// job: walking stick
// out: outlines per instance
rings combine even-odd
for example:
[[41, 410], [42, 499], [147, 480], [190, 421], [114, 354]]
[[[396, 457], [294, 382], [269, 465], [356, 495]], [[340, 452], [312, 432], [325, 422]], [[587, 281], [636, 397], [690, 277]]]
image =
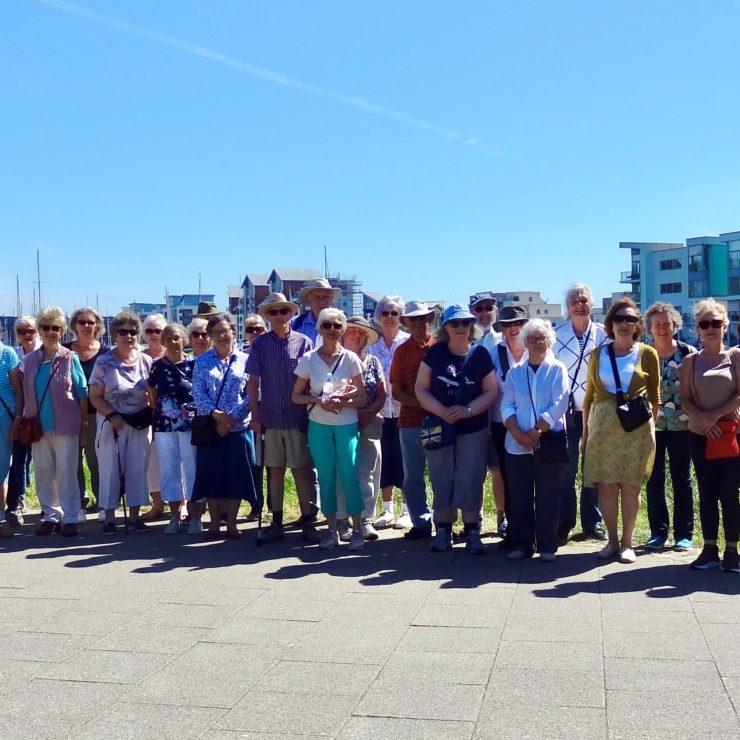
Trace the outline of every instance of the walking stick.
[[[257, 532], [256, 547], [261, 547], [262, 545], [261, 537], [264, 494], [264, 485], [262, 481], [261, 482], [257, 503], [258, 507], [258, 523]], [[260, 462], [264, 472], [265, 469], [264, 462], [264, 453], [265, 437], [264, 433], [259, 434], [260, 456]], [[267, 474], [268, 486], [268, 497], [269, 495], [269, 467], [268, 470]]]
[[116, 449], [116, 454], [119, 476], [119, 499], [122, 503], [124, 522], [125, 535], [129, 535], [128, 515], [127, 512], [125, 488], [125, 477], [121, 463], [118, 433], [114, 428], [113, 433]]

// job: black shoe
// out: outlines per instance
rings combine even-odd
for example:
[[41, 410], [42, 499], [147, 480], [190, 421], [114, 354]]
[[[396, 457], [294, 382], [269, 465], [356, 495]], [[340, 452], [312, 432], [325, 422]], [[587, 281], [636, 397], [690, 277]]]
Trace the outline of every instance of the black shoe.
[[9, 511], [6, 516], [6, 520], [11, 528], [16, 528], [20, 526], [24, 523], [24, 519], [22, 514], [17, 511]]
[[87, 513], [98, 513], [99, 509], [97, 502], [91, 501], [86, 507], [85, 509]]
[[131, 522], [130, 526], [138, 532], [143, 533], [148, 533], [151, 531], [147, 524], [140, 518], [138, 518]]
[[740, 573], [740, 563], [738, 557], [738, 553], [737, 549], [727, 548], [726, 547], [721, 565], [722, 570], [726, 572], [735, 572]]
[[405, 540], [423, 540], [432, 538], [432, 533], [431, 528], [427, 529], [423, 529], [415, 527], [412, 527], [409, 531], [405, 532], [403, 536]]
[[249, 513], [246, 517], [245, 521], [248, 522], [254, 522], [258, 521], [259, 517], [259, 513], [256, 508], [252, 508]]
[[115, 522], [111, 521], [112, 522], [107, 522], [103, 525], [102, 530], [102, 534], [107, 535], [115, 535], [117, 532], [117, 527]]
[[718, 549], [717, 545], [704, 545], [704, 546], [699, 556], [691, 564], [691, 568], [702, 570], [708, 570], [720, 567]]
[[589, 539], [594, 540], [603, 541], [607, 539], [607, 534], [603, 528], [599, 525], [594, 526], [596, 527], [591, 528], [587, 528], [583, 530], [583, 535], [585, 539]]
[[570, 527], [559, 527], [556, 534], [558, 547], [566, 546], [570, 537], [571, 531]]
[[498, 549], [504, 551], [508, 551], [514, 549], [508, 534], [503, 539], [499, 541], [498, 545]]
[[62, 526], [61, 534], [63, 537], [72, 538], [78, 536], [78, 529], [76, 524], [72, 523], [67, 523]]
[[305, 525], [314, 523], [317, 518], [319, 510], [316, 506], [312, 504], [311, 507], [311, 514], [302, 514], [297, 521], [297, 525], [301, 527]]

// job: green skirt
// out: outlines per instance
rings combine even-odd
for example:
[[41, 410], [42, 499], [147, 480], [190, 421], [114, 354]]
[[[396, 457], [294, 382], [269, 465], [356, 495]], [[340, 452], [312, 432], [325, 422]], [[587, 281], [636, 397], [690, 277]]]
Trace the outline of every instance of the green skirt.
[[584, 458], [583, 481], [584, 485], [595, 485], [599, 483], [617, 483], [639, 485], [651, 475], [655, 453], [655, 432], [652, 418], [640, 427], [629, 433], [624, 431], [617, 416], [614, 400], [610, 399], [591, 405], [588, 423], [588, 435]]

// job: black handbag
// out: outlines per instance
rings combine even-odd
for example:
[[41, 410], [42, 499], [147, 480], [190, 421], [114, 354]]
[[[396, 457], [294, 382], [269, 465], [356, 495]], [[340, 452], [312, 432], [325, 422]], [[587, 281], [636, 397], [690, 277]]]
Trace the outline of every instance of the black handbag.
[[437, 450], [453, 445], [457, 437], [457, 431], [455, 425], [434, 414], [426, 414], [423, 419], [421, 430], [421, 443], [423, 448], [430, 451]]
[[[211, 444], [216, 438], [216, 428], [215, 421], [209, 413], [205, 415], [195, 415], [191, 423], [191, 444], [195, 446], [206, 446]], [[216, 400], [214, 410], [218, 408], [225, 381], [230, 371], [236, 355], [232, 355], [230, 359], [219, 389]]]
[[[565, 430], [556, 431], [551, 429], [540, 434], [539, 446], [534, 452], [536, 459], [543, 463], [550, 464], [564, 463], [569, 461], [567, 442], [567, 435]], [[526, 366], [526, 373], [529, 396], [533, 411], [536, 425], [538, 416], [533, 399], [529, 377], [529, 368]]]
[[613, 345], [609, 343], [607, 350], [610, 360], [616, 388], [616, 412], [622, 428], [628, 433], [637, 429], [647, 422], [652, 416], [646, 396], [640, 395], [630, 399], [625, 399], [614, 354]]
[[153, 411], [151, 407], [146, 407], [134, 413], [125, 413], [117, 412], [119, 416], [123, 419], [126, 424], [138, 430], [146, 429], [152, 425], [153, 417]]

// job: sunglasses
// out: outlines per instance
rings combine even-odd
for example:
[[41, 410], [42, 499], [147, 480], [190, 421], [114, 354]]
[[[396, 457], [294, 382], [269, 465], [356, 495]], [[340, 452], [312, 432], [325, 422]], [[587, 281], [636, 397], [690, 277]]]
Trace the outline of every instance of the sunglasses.
[[477, 305], [473, 307], [473, 311], [477, 313], [482, 312], [493, 312], [494, 308], [493, 304], [484, 304], [482, 305]]
[[637, 324], [640, 322], [640, 318], [636, 316], [628, 315], [615, 315], [612, 319], [613, 323], [618, 324], [628, 323], [629, 324]]
[[386, 317], [397, 317], [401, 314], [397, 311], [387, 310], [385, 310], [381, 312], [381, 316]]
[[328, 322], [323, 322], [321, 326], [323, 330], [329, 330], [340, 331], [343, 327], [342, 323]]
[[135, 337], [138, 335], [138, 331], [135, 329], [128, 329], [122, 328], [117, 330], [117, 335], [121, 337]]
[[279, 309], [269, 309], [267, 312], [269, 316], [284, 315], [291, 313], [291, 309], [287, 308], [288, 307], [284, 307]]
[[698, 328], [705, 330], [710, 328], [717, 329], [723, 328], [724, 324], [724, 321], [720, 319], [714, 319], [712, 320], [702, 320], [697, 323]]
[[470, 327], [474, 322], [471, 320], [451, 320], [446, 323], [453, 328]]
[[523, 327], [527, 322], [526, 320], [516, 320], [514, 321], [501, 322], [503, 328], [519, 327]]
[[36, 333], [36, 329], [32, 328], [28, 328], [24, 329], [20, 329], [15, 332], [19, 335], [32, 335]]
[[430, 321], [430, 317], [427, 313], [427, 315], [415, 316], [411, 316], [405, 317], [406, 320], [412, 322], [426, 322]]
[[96, 322], [93, 320], [83, 320], [81, 319], [77, 321], [77, 325], [88, 326], [95, 326]]
[[244, 329], [245, 333], [250, 334], [257, 333], [261, 333], [265, 331], [264, 327], [260, 326], [249, 326]]
[[163, 330], [159, 328], [150, 328], [152, 327], [145, 329], [145, 334], [148, 334], [161, 335], [161, 334]]
[[57, 325], [41, 324], [40, 327], [43, 330], [47, 332], [61, 332], [62, 329], [61, 326]]
[[206, 332], [194, 331], [192, 332], [191, 332], [190, 336], [196, 338], [204, 339], [208, 337], [208, 335]]

